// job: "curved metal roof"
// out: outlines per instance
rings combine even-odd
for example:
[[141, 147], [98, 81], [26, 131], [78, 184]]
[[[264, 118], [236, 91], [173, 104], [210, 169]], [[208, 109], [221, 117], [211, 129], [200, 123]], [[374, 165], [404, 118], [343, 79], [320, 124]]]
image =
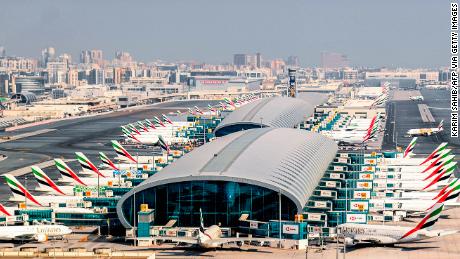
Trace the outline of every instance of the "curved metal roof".
[[338, 149], [336, 143], [330, 139], [319, 134], [301, 130], [282, 128], [262, 128], [243, 131], [228, 135], [206, 144], [187, 154], [146, 180], [122, 197], [116, 206], [118, 215], [125, 228], [130, 226], [123, 216], [122, 203], [134, 193], [153, 187], [170, 183], [199, 180], [214, 180], [240, 182], [264, 187], [281, 193], [291, 199], [296, 205], [299, 212], [301, 211], [326, 170], [333, 159]]
[[[237, 109], [231, 113], [216, 127], [215, 132], [216, 136], [226, 135], [224, 132], [226, 128], [236, 125], [251, 125], [254, 127], [263, 127], [292, 128], [304, 120], [306, 116], [308, 117], [313, 114], [315, 106], [298, 98], [278, 97], [272, 97], [270, 98], [265, 98], [254, 101]], [[238, 127], [235, 131], [239, 131]]]

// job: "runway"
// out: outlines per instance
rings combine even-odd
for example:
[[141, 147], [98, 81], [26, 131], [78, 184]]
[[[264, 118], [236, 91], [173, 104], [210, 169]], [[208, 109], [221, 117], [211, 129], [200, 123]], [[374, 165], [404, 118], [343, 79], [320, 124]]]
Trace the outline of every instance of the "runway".
[[[454, 154], [460, 154], [460, 145], [459, 138], [450, 138], [450, 92], [446, 90], [421, 89], [421, 93], [424, 97], [424, 101], [418, 102], [410, 100], [390, 100], [387, 105], [387, 116], [386, 129], [382, 149], [390, 151], [394, 150], [396, 146], [401, 146], [404, 150], [412, 138], [405, 135], [409, 129], [424, 128], [432, 128], [437, 127], [441, 120], [444, 120], [444, 131], [438, 134], [431, 136], [419, 136], [417, 142], [414, 152], [421, 155], [431, 153], [440, 143], [445, 142], [449, 143], [448, 147], [452, 150]], [[423, 122], [418, 107], [420, 103], [426, 104], [434, 118], [435, 122]]]

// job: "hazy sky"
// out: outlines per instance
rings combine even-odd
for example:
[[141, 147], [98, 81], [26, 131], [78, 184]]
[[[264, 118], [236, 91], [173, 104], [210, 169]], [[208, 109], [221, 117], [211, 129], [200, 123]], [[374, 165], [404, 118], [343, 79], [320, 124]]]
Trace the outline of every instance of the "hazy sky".
[[303, 65], [319, 65], [321, 51], [332, 51], [347, 54], [353, 65], [427, 67], [445, 66], [449, 60], [449, 40], [450, 0], [391, 0], [379, 1], [365, 0], [361, 1], [253, 0], [126, 0], [122, 1], [110, 0], [29, 0], [1, 0], [0, 5], [0, 46], [5, 46], [9, 55], [38, 57], [41, 49], [53, 45], [58, 53], [66, 52], [72, 54], [74, 60], [78, 60], [78, 54], [83, 49], [103, 49], [105, 58], [112, 59], [115, 51], [122, 50], [130, 52], [137, 60], [148, 61], [159, 59], [170, 61], [179, 60], [195, 60], [213, 63], [232, 62], [233, 53], [251, 53], [260, 52], [268, 58], [285, 58], [290, 55], [298, 55]]

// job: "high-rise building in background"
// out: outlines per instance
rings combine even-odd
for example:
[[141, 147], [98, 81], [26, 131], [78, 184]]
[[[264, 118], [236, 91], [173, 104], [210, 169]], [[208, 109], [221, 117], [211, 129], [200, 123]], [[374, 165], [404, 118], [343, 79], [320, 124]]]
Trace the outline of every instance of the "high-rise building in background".
[[102, 50], [91, 50], [90, 53], [90, 57], [91, 63], [102, 65], [103, 59], [103, 57]]
[[48, 81], [48, 83], [53, 84], [57, 84], [66, 83], [67, 79], [67, 70], [68, 68], [67, 63], [63, 62], [51, 62], [51, 61], [47, 63]]
[[67, 84], [73, 86], [77, 86], [78, 84], [78, 70], [74, 69], [70, 69], [67, 73]]
[[9, 74], [5, 73], [0, 73], [0, 96], [8, 96], [9, 92], [9, 84], [10, 78]]
[[80, 63], [87, 64], [97, 64], [102, 65], [103, 63], [103, 54], [102, 50], [82, 50], [80, 54]]
[[247, 65], [247, 55], [245, 54], [234, 54], [233, 61], [233, 65], [234, 65], [238, 67], [245, 66]]
[[300, 65], [300, 64], [298, 56], [289, 56], [287, 59], [286, 65], [287, 64], [288, 66], [299, 67]]
[[133, 58], [131, 57], [130, 53], [121, 51], [117, 51], [115, 54], [115, 62], [120, 65], [124, 66], [128, 66], [133, 62]]
[[321, 67], [325, 69], [334, 69], [348, 67], [349, 65], [349, 61], [346, 55], [340, 53], [328, 52], [322, 52], [321, 55]]
[[104, 71], [100, 69], [93, 69], [89, 72], [88, 79], [88, 84], [92, 85], [103, 84], [105, 80], [104, 73]]
[[257, 68], [261, 68], [262, 66], [262, 57], [261, 53], [256, 53], [256, 66]]
[[53, 47], [49, 47], [47, 48], [42, 50], [41, 55], [41, 65], [42, 67], [46, 67], [48, 63], [49, 62], [54, 61], [55, 57], [55, 50]]
[[246, 65], [250, 67], [256, 67], [257, 59], [256, 55], [246, 55]]
[[91, 52], [88, 50], [83, 50], [82, 52], [81, 50], [80, 57], [80, 63], [84, 64], [88, 64], [91, 63]]
[[116, 84], [120, 84], [122, 81], [122, 72], [123, 72], [121, 68], [116, 67], [116, 68], [113, 69], [113, 72], [112, 83]]
[[62, 62], [66, 64], [68, 68], [71, 65], [72, 61], [71, 55], [66, 53], [61, 54], [58, 58], [58, 62]]
[[0, 46], [0, 57], [6, 57], [6, 50], [4, 46]]

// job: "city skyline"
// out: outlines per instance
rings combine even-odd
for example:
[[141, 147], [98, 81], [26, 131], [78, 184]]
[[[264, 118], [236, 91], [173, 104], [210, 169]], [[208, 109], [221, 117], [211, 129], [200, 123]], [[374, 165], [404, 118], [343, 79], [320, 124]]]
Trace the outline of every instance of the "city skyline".
[[[116, 51], [128, 51], [135, 59], [147, 62], [158, 59], [167, 61], [190, 60], [211, 63], [232, 63], [234, 53], [261, 53], [266, 59], [283, 58], [293, 55], [298, 56], [302, 66], [320, 66], [320, 52], [329, 51], [347, 55], [352, 66], [387, 67], [446, 67], [449, 54], [445, 48], [448, 44], [448, 18], [443, 4], [417, 1], [417, 12], [412, 12], [410, 8], [415, 1], [372, 3], [360, 1], [349, 3], [323, 3], [287, 1], [280, 2], [268, 1], [253, 1], [246, 3], [239, 1], [216, 3], [212, 1], [138, 1], [134, 3], [119, 2], [115, 5], [109, 5], [104, 0], [93, 3], [86, 1], [73, 2], [63, 1], [6, 1], [0, 11], [0, 18], [4, 32], [0, 36], [0, 45], [5, 47], [8, 55], [32, 57], [39, 57], [40, 51], [49, 46], [55, 47], [57, 53], [70, 53], [74, 61], [78, 61], [79, 53], [86, 49], [101, 49], [104, 53], [104, 59], [112, 59]], [[22, 9], [20, 14], [8, 10]], [[287, 19], [282, 18], [285, 13], [290, 13]]]

